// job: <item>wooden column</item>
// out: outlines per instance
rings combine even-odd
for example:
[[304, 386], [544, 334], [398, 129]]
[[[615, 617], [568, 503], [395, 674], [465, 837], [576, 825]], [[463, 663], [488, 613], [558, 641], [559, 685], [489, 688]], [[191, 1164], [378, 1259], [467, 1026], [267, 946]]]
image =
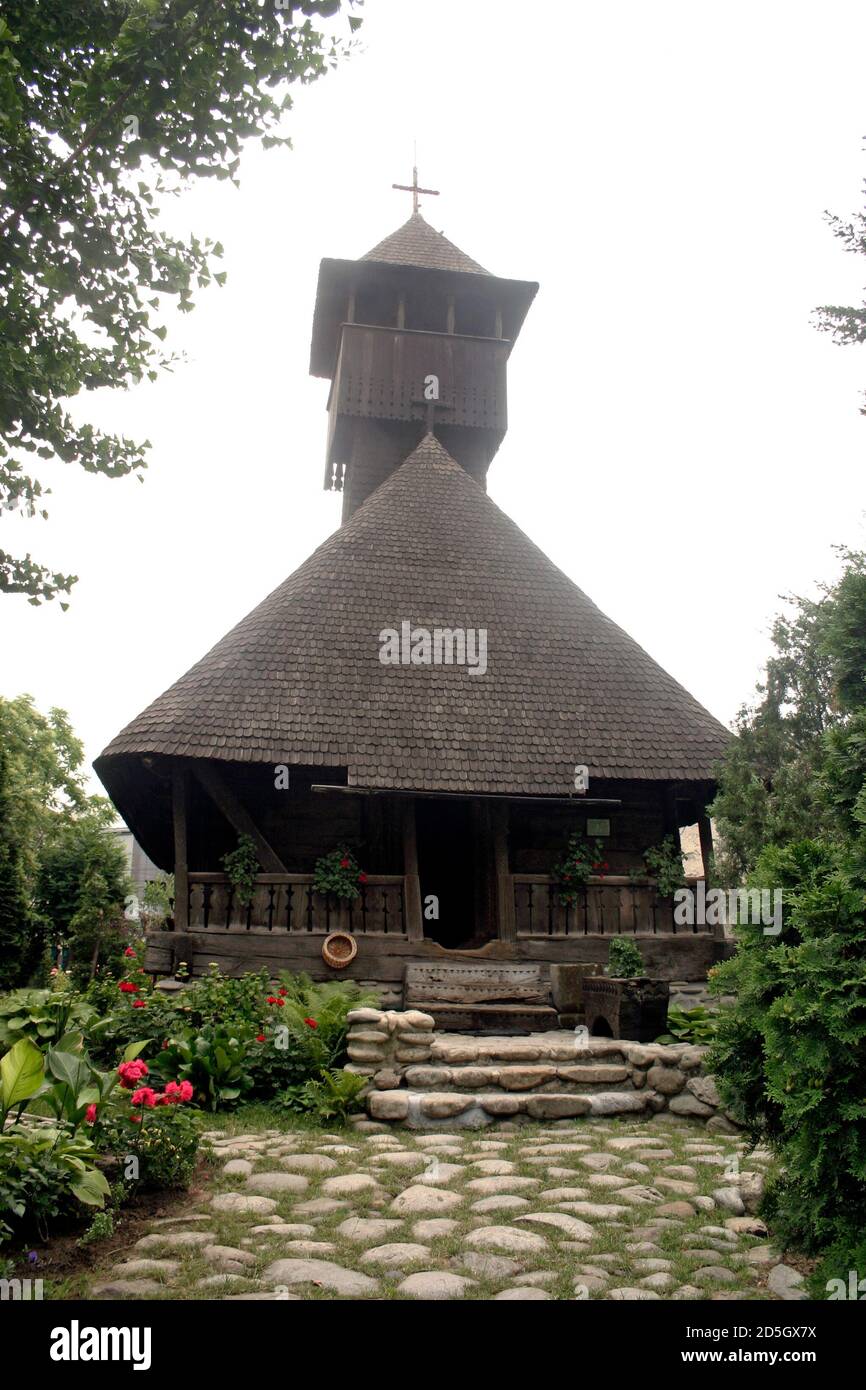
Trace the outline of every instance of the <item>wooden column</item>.
[[405, 799], [403, 807], [403, 846], [405, 907], [407, 935], [410, 940], [421, 940], [424, 936], [417, 848], [417, 836], [415, 806], [415, 799], [410, 797]]
[[447, 317], [446, 332], [451, 335], [455, 334], [455, 324], [456, 320], [455, 307], [455, 299], [454, 295], [448, 295], [447, 300]]
[[705, 811], [701, 811], [698, 817], [698, 826], [703, 867], [703, 876], [709, 885], [712, 879], [714, 859], [712, 833], [710, 818]]
[[399, 330], [405, 328], [406, 312], [406, 297], [405, 292], [401, 292], [398, 299], [397, 314], [397, 326]]
[[516, 934], [513, 881], [509, 867], [508, 839], [509, 817], [509, 804], [503, 801], [491, 803], [491, 824], [493, 840], [493, 852], [496, 893], [496, 913], [499, 939], [508, 942], [514, 941]]
[[188, 816], [188, 773], [176, 764], [172, 769], [172, 799], [173, 817], [175, 894], [174, 911], [175, 931], [180, 932], [188, 930], [189, 918], [188, 848], [187, 820]]

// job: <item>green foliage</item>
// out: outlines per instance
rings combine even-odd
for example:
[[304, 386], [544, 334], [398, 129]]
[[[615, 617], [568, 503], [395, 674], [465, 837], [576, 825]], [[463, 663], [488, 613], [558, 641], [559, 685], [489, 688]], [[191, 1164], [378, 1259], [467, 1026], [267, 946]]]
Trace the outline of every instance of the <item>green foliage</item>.
[[101, 1207], [109, 1191], [108, 1184], [101, 1172], [95, 1167], [96, 1152], [90, 1140], [82, 1132], [72, 1134], [51, 1126], [13, 1126], [0, 1133], [0, 1238], [21, 1238], [34, 1230], [44, 1238], [53, 1219], [74, 1212], [77, 1204]]
[[757, 929], [743, 927], [736, 956], [713, 971], [715, 985], [738, 996], [735, 1008], [721, 1010], [709, 1062], [726, 1105], [754, 1140], [772, 1143], [781, 1161], [782, 1174], [769, 1190], [765, 1209], [776, 1241], [814, 1254], [832, 1248], [839, 1273], [866, 1227], [866, 894], [863, 879], [852, 871], [850, 859], [834, 845], [808, 840], [783, 849], [772, 845], [756, 863], [755, 878], [774, 875], [784, 886], [783, 930], [779, 937], [766, 937]]
[[308, 1115], [322, 1123], [334, 1122], [345, 1123], [350, 1113], [360, 1109], [360, 1095], [368, 1084], [368, 1079], [345, 1070], [325, 1070], [316, 1078], [311, 1078], [302, 1084], [287, 1088], [274, 1099], [275, 1108]]
[[648, 849], [643, 856], [649, 875], [656, 879], [658, 893], [663, 897], [670, 897], [680, 888], [685, 886], [685, 879], [681, 847], [676, 836], [670, 835], [663, 840], [660, 845]]
[[23, 965], [32, 956], [36, 943], [34, 939], [31, 906], [28, 897], [21, 849], [13, 833], [12, 804], [9, 769], [9, 752], [0, 741], [0, 988], [7, 988], [19, 982], [24, 972]]
[[611, 977], [618, 978], [636, 978], [645, 975], [645, 967], [642, 955], [636, 943], [627, 937], [616, 937], [611, 940], [609, 948], [608, 965], [608, 972]]
[[114, 1212], [110, 1210], [105, 1210], [96, 1212], [90, 1224], [77, 1241], [78, 1246], [84, 1248], [91, 1244], [110, 1238], [114, 1234], [116, 1226], [116, 1220]]
[[[110, 478], [141, 472], [149, 444], [101, 432], [71, 413], [67, 402], [79, 392], [152, 380], [176, 359], [164, 350], [166, 308], [192, 309], [194, 290], [226, 278], [216, 269], [223, 247], [211, 239], [180, 238], [160, 229], [162, 194], [179, 192], [196, 177], [236, 180], [244, 141], [261, 136], [264, 148], [290, 143], [282, 127], [292, 83], [310, 84], [333, 66], [344, 47], [321, 19], [340, 14], [340, 0], [296, 0], [287, 11], [257, 0], [205, 5], [189, 0], [78, 0], [73, 4], [31, 4], [9, 0], [0, 21], [0, 287], [4, 316], [0, 361], [0, 503], [27, 516], [44, 515], [45, 488], [31, 470], [32, 459], [59, 459]], [[76, 577], [50, 571], [30, 558], [0, 552], [0, 590], [25, 594], [33, 604], [69, 592]]]
[[122, 967], [122, 953], [129, 941], [128, 926], [124, 919], [124, 906], [132, 887], [127, 871], [124, 850], [99, 817], [90, 816], [56, 823], [47, 837], [42, 853], [37, 883], [37, 908], [54, 944], [68, 945], [70, 953], [69, 971], [77, 983], [82, 984], [94, 976], [99, 961], [117, 971]]
[[[188, 1105], [176, 1104], [152, 1108], [140, 1107], [138, 1122], [133, 1121], [125, 1096], [117, 1096], [109, 1112], [100, 1122], [98, 1136], [99, 1147], [117, 1159], [126, 1193], [162, 1189], [184, 1189], [188, 1187], [195, 1169], [200, 1141], [201, 1124], [199, 1115]], [[130, 1159], [138, 1160], [134, 1166], [129, 1164]]]
[[64, 712], [53, 708], [46, 717], [37, 711], [28, 695], [12, 700], [0, 699], [0, 988], [28, 983], [41, 957], [45, 938], [72, 941], [88, 969], [102, 924], [121, 917], [128, 886], [122, 852], [106, 833], [116, 814], [107, 799], [87, 796], [81, 769], [84, 751]]
[[213, 1111], [234, 1104], [253, 1088], [248, 1066], [251, 1038], [249, 1030], [234, 1032], [221, 1026], [209, 1024], [196, 1033], [170, 1037], [167, 1046], [161, 1049], [154, 1062], [154, 1069], [163, 1080], [189, 1081], [193, 1087], [195, 1100]]
[[143, 933], [162, 929], [172, 914], [175, 890], [173, 874], [163, 874], [147, 882], [144, 887], [140, 905], [140, 925]]
[[578, 831], [570, 835], [563, 856], [553, 868], [553, 876], [557, 882], [557, 892], [560, 902], [568, 906], [576, 906], [581, 898], [581, 891], [594, 873], [602, 878], [609, 865], [604, 858], [605, 848], [603, 841], [597, 839], [590, 844]]
[[253, 841], [248, 835], [240, 834], [236, 849], [226, 854], [221, 861], [223, 869], [231, 884], [237, 904], [242, 907], [248, 905], [252, 900], [254, 893], [256, 876], [259, 870], [258, 858]]
[[736, 734], [719, 769], [717, 795], [710, 809], [722, 842], [716, 857], [716, 875], [724, 886], [738, 886], [745, 880], [763, 849], [770, 844], [784, 845], [818, 836], [834, 840], [846, 830], [833, 796], [828, 794], [828, 751], [836, 755], [835, 775], [842, 775], [841, 756], [857, 734], [851, 718], [866, 698], [862, 675], [866, 668], [866, 625], [864, 621], [866, 554], [839, 549], [845, 570], [836, 585], [820, 585], [818, 601], [788, 595], [791, 612], [776, 619], [771, 632], [774, 649], [753, 705], [740, 710]]
[[712, 1043], [716, 1035], [716, 1012], [703, 1006], [696, 1006], [687, 1010], [673, 1007], [668, 1010], [668, 1031], [655, 1040], [659, 1044], [670, 1044], [687, 1043], [704, 1046]]
[[360, 869], [353, 852], [346, 845], [341, 845], [332, 851], [320, 857], [315, 864], [313, 876], [313, 887], [316, 892], [333, 896], [344, 901], [355, 901], [360, 895], [360, 885], [366, 881], [366, 876]]

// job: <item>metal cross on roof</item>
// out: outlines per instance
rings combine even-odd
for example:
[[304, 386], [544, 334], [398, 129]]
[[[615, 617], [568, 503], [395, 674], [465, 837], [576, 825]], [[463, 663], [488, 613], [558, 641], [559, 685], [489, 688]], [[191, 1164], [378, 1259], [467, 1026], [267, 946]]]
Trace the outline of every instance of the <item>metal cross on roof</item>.
[[419, 194], [430, 196], [439, 196], [439, 191], [420, 187], [418, 183], [418, 175], [417, 166], [413, 166], [413, 185], [404, 185], [392, 184], [392, 188], [401, 191], [407, 191], [412, 193], [413, 197], [413, 213], [419, 213]]

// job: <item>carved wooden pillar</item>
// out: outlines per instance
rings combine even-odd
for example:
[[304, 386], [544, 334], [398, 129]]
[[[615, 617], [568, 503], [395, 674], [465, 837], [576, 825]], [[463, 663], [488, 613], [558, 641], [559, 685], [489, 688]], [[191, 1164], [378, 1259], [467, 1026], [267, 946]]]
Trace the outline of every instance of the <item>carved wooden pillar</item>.
[[494, 870], [496, 887], [497, 925], [499, 940], [512, 942], [515, 938], [514, 889], [509, 864], [508, 834], [509, 830], [509, 804], [505, 801], [491, 803], [491, 822], [493, 841]]
[[174, 910], [175, 931], [180, 932], [188, 930], [189, 920], [188, 845], [188, 773], [176, 764], [172, 769], [172, 791], [175, 895]]
[[403, 846], [405, 906], [407, 935], [410, 940], [422, 940], [424, 934], [418, 865], [415, 799], [407, 796], [403, 804]]

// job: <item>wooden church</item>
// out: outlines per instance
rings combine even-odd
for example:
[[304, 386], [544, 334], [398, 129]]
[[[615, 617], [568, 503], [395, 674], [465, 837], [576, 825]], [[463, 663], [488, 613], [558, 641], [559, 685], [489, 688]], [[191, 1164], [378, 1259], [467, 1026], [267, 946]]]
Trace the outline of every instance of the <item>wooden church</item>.
[[[406, 984], [421, 967], [470, 964], [491, 969], [452, 971], [457, 1005], [488, 973], [502, 996], [545, 1003], [551, 963], [605, 962], [612, 935], [636, 936], [650, 975], [700, 980], [721, 949], [711, 929], [679, 926], [646, 870], [644, 852], [697, 822], [705, 864], [712, 844], [705, 809], [714, 792], [713, 769], [729, 737], [726, 730], [542, 553], [486, 493], [487, 471], [506, 432], [507, 365], [538, 285], [492, 275], [430, 226], [418, 210], [417, 176], [411, 219], [359, 260], [322, 260], [313, 322], [310, 372], [330, 380], [325, 485], [342, 491], [342, 525], [295, 572], [115, 738], [94, 764], [107, 791], [148, 856], [176, 878], [173, 928], [149, 938], [147, 968], [168, 975], [183, 961], [200, 974], [215, 960], [228, 974], [259, 967], [302, 969], [319, 979], [339, 976], [326, 940], [340, 931], [353, 958], [338, 973], [377, 985], [389, 1005], [418, 999]], [[572, 833], [602, 844], [605, 868], [564, 903], [553, 871]], [[341, 845], [349, 847], [366, 875], [358, 898], [348, 903], [314, 891], [315, 862]], [[240, 903], [222, 864], [242, 834], [251, 837], [260, 863], [252, 901]]]

